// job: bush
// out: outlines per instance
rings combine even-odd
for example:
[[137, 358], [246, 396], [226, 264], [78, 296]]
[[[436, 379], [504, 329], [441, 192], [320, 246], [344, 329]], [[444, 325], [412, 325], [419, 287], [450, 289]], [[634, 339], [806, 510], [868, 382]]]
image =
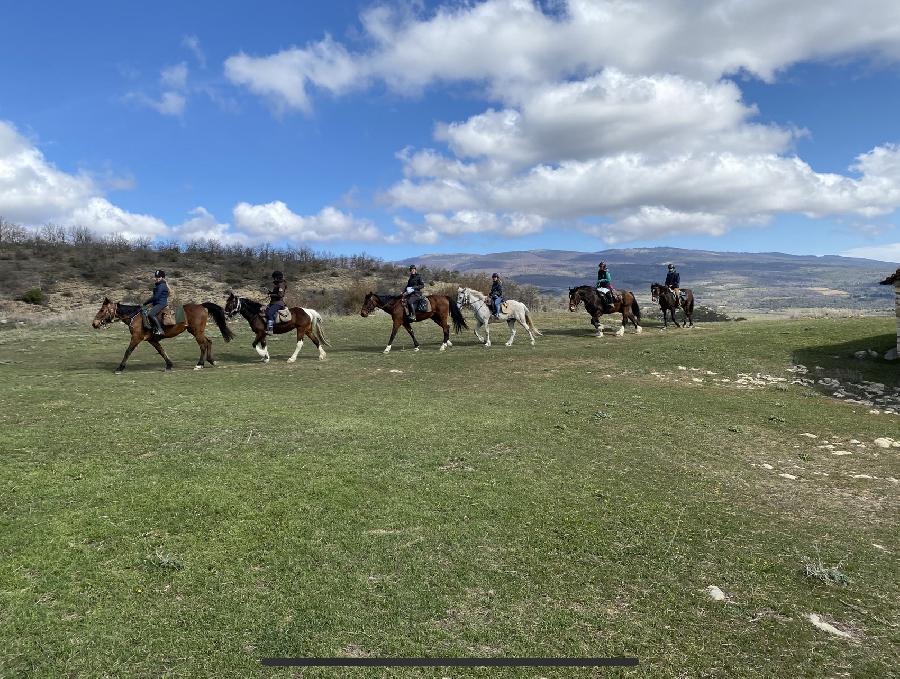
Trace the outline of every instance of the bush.
[[42, 305], [44, 301], [43, 291], [39, 288], [32, 288], [21, 295], [20, 300], [27, 303], [35, 305]]

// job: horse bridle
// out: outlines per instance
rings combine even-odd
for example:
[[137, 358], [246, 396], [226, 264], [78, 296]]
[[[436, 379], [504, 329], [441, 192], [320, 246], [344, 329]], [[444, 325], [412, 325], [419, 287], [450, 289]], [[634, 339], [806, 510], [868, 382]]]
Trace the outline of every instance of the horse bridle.
[[473, 308], [477, 313], [479, 310], [479, 308], [475, 306], [475, 302], [480, 302], [483, 307], [487, 307], [487, 303], [482, 299], [472, 297], [468, 288], [464, 288], [462, 294], [463, 300], [462, 304], [463, 306], [467, 304], [473, 307]]
[[238, 296], [235, 296], [237, 301], [236, 302], [235, 307], [232, 312], [227, 316], [232, 317], [233, 317], [239, 313], [240, 311], [242, 298]]

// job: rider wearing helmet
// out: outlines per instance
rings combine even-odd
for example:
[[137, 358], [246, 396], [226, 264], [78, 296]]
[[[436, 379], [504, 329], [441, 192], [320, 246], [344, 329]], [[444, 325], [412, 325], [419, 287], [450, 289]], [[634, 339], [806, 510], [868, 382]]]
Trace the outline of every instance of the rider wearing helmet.
[[414, 264], [409, 266], [409, 277], [402, 295], [402, 299], [405, 305], [409, 319], [414, 321], [416, 318], [416, 306], [421, 296], [421, 292], [425, 285], [420, 275], [418, 274], [416, 265]]
[[165, 332], [157, 315], [164, 310], [168, 303], [170, 291], [165, 279], [165, 272], [157, 269], [154, 273], [154, 280], [155, 282], [152, 296], [143, 302], [143, 306], [152, 305], [146, 313], [154, 327], [153, 332], [156, 335], [163, 335]]
[[494, 316], [499, 319], [501, 311], [501, 305], [503, 301], [503, 297], [502, 282], [498, 273], [492, 273], [492, 284], [489, 295], [491, 302], [491, 306]]
[[280, 271], [275, 271], [272, 275], [273, 280], [272, 289], [267, 291], [270, 297], [270, 301], [266, 309], [267, 325], [266, 331], [268, 335], [272, 335], [274, 331], [274, 324], [278, 311], [286, 307], [284, 300], [287, 288], [283, 273]]
[[600, 292], [600, 299], [604, 306], [604, 313], [610, 313], [614, 302], [613, 298], [611, 276], [605, 261], [600, 261], [598, 268], [598, 277], [596, 287], [599, 294]]
[[669, 263], [667, 269], [667, 274], [665, 284], [675, 295], [676, 305], [681, 306], [680, 281], [680, 275], [673, 263]]

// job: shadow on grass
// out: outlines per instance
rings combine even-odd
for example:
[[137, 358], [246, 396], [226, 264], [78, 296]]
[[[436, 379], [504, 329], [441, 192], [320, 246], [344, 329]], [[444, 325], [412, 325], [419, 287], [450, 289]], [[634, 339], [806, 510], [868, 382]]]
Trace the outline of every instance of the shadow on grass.
[[[796, 349], [792, 354], [793, 363], [806, 366], [809, 370], [809, 377], [829, 377], [842, 380], [866, 380], [880, 382], [886, 385], [900, 386], [900, 362], [883, 360], [884, 353], [896, 344], [896, 337], [892, 334], [879, 334], [869, 337], [836, 343], [807, 346]], [[859, 351], [867, 351], [871, 349], [878, 353], [877, 357], [856, 358], [854, 354]], [[819, 391], [830, 391], [827, 387], [816, 386]], [[818, 365], [823, 370], [815, 370]]]

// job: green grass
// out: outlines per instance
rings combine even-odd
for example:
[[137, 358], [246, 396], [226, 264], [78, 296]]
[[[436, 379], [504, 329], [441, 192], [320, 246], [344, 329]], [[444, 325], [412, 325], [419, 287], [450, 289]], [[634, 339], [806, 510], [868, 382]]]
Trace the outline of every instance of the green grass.
[[[639, 669], [602, 672], [602, 676], [679, 677], [886, 677], [898, 667], [898, 573], [898, 452], [871, 445], [880, 436], [900, 437], [900, 417], [873, 414], [789, 382], [752, 390], [713, 380], [760, 372], [784, 378], [792, 362], [823, 366], [822, 375], [855, 375], [897, 386], [897, 365], [847, 358], [854, 349], [890, 346], [894, 319], [732, 323], [594, 339], [584, 313], [536, 318], [546, 337], [505, 348], [506, 329], [495, 325], [495, 346], [486, 351], [467, 333], [441, 354], [437, 326], [418, 324], [423, 350], [413, 354], [404, 335], [386, 357], [387, 317], [328, 319], [326, 329], [334, 346], [321, 364], [308, 342], [293, 366], [283, 362], [294, 348], [289, 336], [272, 343], [273, 363], [258, 364], [245, 327], [228, 346], [211, 330], [221, 367], [193, 372], [198, 347], [188, 336], [166, 343], [178, 370], [166, 375], [153, 348], [142, 344], [121, 376], [111, 374], [127, 344], [123, 328], [13, 329], [0, 333], [0, 676], [263, 676], [291, 674], [259, 667], [263, 656], [354, 655], [401, 656], [636, 655]], [[596, 676], [596, 670], [548, 670], [380, 670], [377, 676]], [[804, 616], [817, 613], [856, 638], [850, 642], [815, 628]], [[849, 582], [831, 582], [806, 575], [809, 562], [840, 570]], [[852, 456], [835, 456], [818, 444], [855, 438]], [[297, 676], [374, 676], [367, 671], [309, 670]], [[714, 603], [704, 590], [719, 586], [729, 598]]]

